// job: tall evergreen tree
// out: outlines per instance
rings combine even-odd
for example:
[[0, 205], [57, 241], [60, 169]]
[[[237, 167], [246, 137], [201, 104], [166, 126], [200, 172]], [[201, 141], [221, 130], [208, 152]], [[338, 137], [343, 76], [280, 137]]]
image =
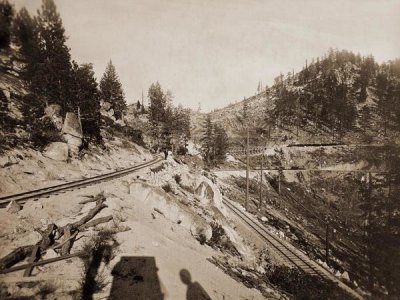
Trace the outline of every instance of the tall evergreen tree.
[[166, 110], [167, 106], [166, 99], [164, 93], [161, 88], [160, 84], [158, 82], [151, 84], [151, 85], [148, 92], [149, 104], [149, 109], [148, 107], [149, 115], [149, 119], [150, 123], [155, 124], [166, 121], [165, 120]]
[[100, 86], [101, 96], [103, 100], [109, 102], [114, 111], [114, 116], [115, 114], [116, 119], [121, 119], [127, 107], [123, 90], [114, 66], [110, 60], [103, 75], [100, 82]]
[[76, 62], [73, 62], [74, 81], [75, 79], [74, 89], [75, 97], [73, 98], [75, 107], [79, 108], [81, 116], [82, 127], [84, 135], [88, 140], [98, 143], [101, 142], [100, 127], [101, 118], [100, 111], [100, 95], [94, 73], [92, 64], [83, 64], [79, 66]]
[[53, 0], [43, 0], [41, 9], [38, 13], [37, 22], [38, 30], [39, 54], [36, 63], [37, 67], [34, 75], [31, 79], [31, 83], [33, 92], [41, 96], [44, 101], [48, 104], [53, 103], [59, 104], [64, 112], [75, 109], [72, 105], [71, 99], [75, 95], [71, 94], [73, 82], [72, 68], [70, 60], [70, 51], [66, 44], [67, 39], [60, 15], [57, 11], [56, 6]]
[[211, 163], [213, 157], [214, 141], [213, 137], [214, 133], [213, 126], [210, 115], [207, 115], [204, 126], [204, 132], [201, 141], [202, 146], [201, 150], [203, 158], [206, 162], [207, 164]]
[[2, 0], [0, 3], [0, 49], [8, 47], [10, 43], [12, 21], [14, 16], [14, 9], [12, 5], [10, 4], [8, 0]]
[[24, 6], [17, 14], [14, 19], [13, 26], [13, 34], [15, 38], [15, 42], [20, 48], [20, 52], [24, 58], [26, 65], [23, 75], [26, 80], [31, 84], [38, 71], [42, 66], [40, 63], [41, 61], [41, 55], [39, 39], [39, 26], [38, 28], [37, 18], [32, 18], [29, 13]]
[[218, 162], [222, 162], [226, 159], [226, 155], [228, 148], [228, 137], [225, 131], [221, 126], [215, 125], [214, 130], [214, 138], [215, 156], [215, 160]]

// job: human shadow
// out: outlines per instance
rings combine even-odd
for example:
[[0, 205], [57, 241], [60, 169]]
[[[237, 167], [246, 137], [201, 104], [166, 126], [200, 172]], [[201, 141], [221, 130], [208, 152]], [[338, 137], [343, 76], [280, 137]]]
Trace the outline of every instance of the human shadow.
[[120, 260], [114, 267], [111, 273], [113, 278], [110, 294], [108, 299], [121, 300], [125, 299], [150, 300], [163, 300], [164, 296], [161, 291], [160, 282], [157, 273], [158, 269], [156, 265], [154, 257], [148, 257], [140, 256], [136, 257], [132, 256], [123, 256]]
[[210, 300], [212, 299], [204, 289], [198, 282], [192, 282], [191, 275], [189, 271], [185, 269], [181, 269], [179, 274], [182, 281], [187, 287], [186, 299], [189, 300]]

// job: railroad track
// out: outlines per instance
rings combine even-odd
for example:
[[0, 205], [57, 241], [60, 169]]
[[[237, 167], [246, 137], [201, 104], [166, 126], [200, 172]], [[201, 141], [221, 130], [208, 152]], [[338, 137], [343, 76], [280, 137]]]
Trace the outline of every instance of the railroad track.
[[4, 208], [9, 203], [13, 200], [20, 204], [22, 204], [31, 199], [36, 199], [44, 197], [47, 197], [52, 194], [56, 194], [65, 192], [69, 190], [77, 189], [91, 185], [96, 184], [118, 178], [129, 174], [140, 169], [151, 166], [161, 161], [161, 158], [156, 158], [152, 160], [129, 168], [128, 168], [104, 174], [99, 175], [92, 177], [57, 185], [34, 190], [0, 197], [0, 208]]
[[270, 232], [253, 217], [236, 206], [228, 199], [224, 198], [223, 202], [230, 210], [253, 230], [269, 245], [271, 249], [285, 261], [291, 267], [297, 268], [303, 272], [320, 278], [325, 281], [332, 281], [337, 284], [358, 299], [362, 299], [362, 297], [348, 286], [339, 280], [322, 267], [307, 257], [306, 255], [280, 239]]

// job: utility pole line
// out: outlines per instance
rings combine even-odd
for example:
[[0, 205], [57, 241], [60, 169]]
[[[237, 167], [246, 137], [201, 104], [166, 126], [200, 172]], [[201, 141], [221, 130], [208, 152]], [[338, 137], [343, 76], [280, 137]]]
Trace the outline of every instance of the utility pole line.
[[262, 153], [261, 160], [261, 165], [260, 182], [260, 194], [259, 205], [259, 209], [261, 209], [262, 203], [262, 192], [263, 176], [263, 165], [264, 157], [264, 153]]
[[327, 265], [329, 266], [329, 240], [330, 224], [330, 220], [328, 215], [326, 218], [326, 234], [325, 247], [326, 257], [325, 257]]
[[249, 191], [249, 126], [247, 126], [247, 133], [246, 150], [246, 189], [245, 206], [245, 210], [248, 211], [248, 207]]

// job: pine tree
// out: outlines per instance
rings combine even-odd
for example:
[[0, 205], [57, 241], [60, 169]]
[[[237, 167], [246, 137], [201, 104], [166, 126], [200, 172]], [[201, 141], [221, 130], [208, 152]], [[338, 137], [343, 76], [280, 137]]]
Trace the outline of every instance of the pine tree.
[[33, 92], [41, 96], [44, 101], [48, 104], [53, 103], [59, 104], [64, 112], [69, 110], [73, 110], [71, 100], [74, 95], [71, 93], [73, 82], [72, 68], [70, 60], [70, 51], [66, 44], [66, 39], [65, 30], [55, 4], [53, 0], [43, 0], [41, 9], [38, 13], [37, 23], [38, 29], [39, 54], [36, 61], [37, 67], [34, 75], [31, 79], [31, 83]]
[[83, 64], [79, 66], [76, 62], [73, 62], [73, 69], [75, 82], [74, 91], [75, 95], [74, 100], [74, 106], [80, 110], [83, 133], [88, 140], [98, 143], [100, 143], [102, 139], [100, 133], [101, 118], [100, 111], [100, 95], [94, 73], [92, 64]]
[[215, 156], [215, 160], [218, 162], [223, 162], [226, 158], [226, 156], [229, 144], [228, 143], [228, 137], [224, 129], [220, 126], [216, 125], [214, 128], [214, 136]]
[[103, 75], [100, 82], [100, 86], [101, 96], [103, 100], [110, 103], [115, 115], [116, 119], [121, 119], [127, 107], [123, 90], [114, 66], [110, 60]]
[[207, 164], [210, 164], [213, 159], [214, 141], [213, 135], [214, 135], [213, 125], [211, 120], [211, 116], [207, 115], [204, 126], [204, 131], [203, 136], [201, 140], [202, 146], [201, 150], [203, 158]]
[[149, 120], [151, 124], [158, 124], [165, 121], [165, 114], [167, 105], [166, 100], [164, 93], [161, 88], [160, 84], [157, 81], [154, 85], [154, 82], [150, 87], [148, 93], [149, 103]]
[[8, 47], [10, 43], [11, 37], [11, 30], [12, 22], [14, 15], [14, 9], [12, 5], [7, 1], [9, 0], [2, 0], [0, 3], [0, 49]]
[[33, 79], [36, 75], [40, 67], [42, 67], [41, 63], [41, 55], [39, 39], [39, 29], [37, 21], [37, 18], [32, 18], [29, 14], [26, 8], [21, 8], [14, 19], [13, 26], [13, 35], [15, 38], [15, 42], [20, 48], [20, 52], [24, 58], [26, 63], [24, 72], [23, 77], [30, 83], [32, 83]]

